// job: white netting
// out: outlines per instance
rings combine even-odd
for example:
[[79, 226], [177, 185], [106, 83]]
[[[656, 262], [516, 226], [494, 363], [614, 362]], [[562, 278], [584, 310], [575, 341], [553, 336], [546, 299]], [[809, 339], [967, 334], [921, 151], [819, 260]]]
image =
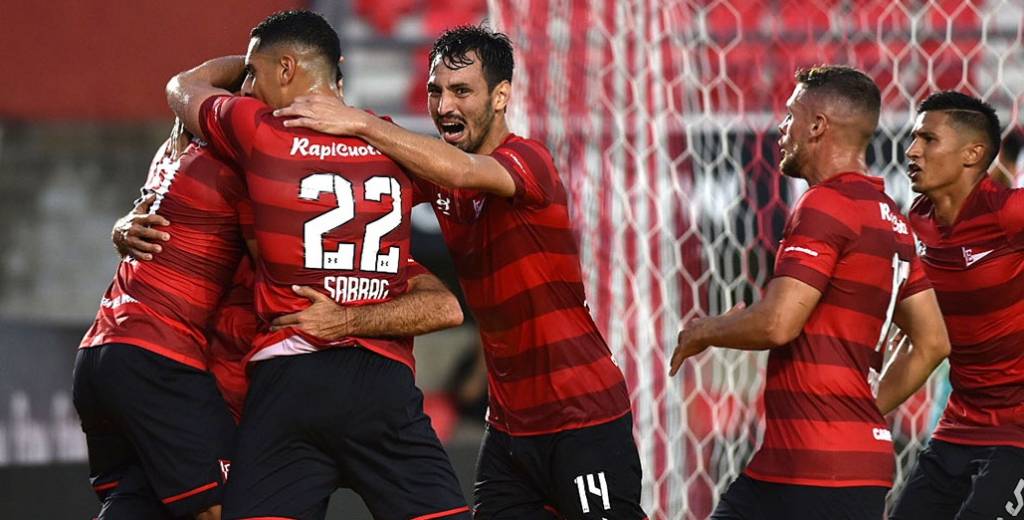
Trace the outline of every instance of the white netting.
[[[978, 95], [995, 105], [1003, 122], [1020, 126], [1024, 92], [1024, 1], [761, 0], [674, 1], [638, 0], [490, 0], [491, 19], [516, 45], [518, 58], [512, 106], [513, 129], [548, 143], [568, 187], [581, 250], [590, 306], [628, 379], [645, 476], [643, 502], [652, 519], [706, 518], [720, 494], [746, 464], [761, 434], [758, 419], [764, 355], [718, 350], [687, 363], [681, 375], [669, 380], [666, 359], [680, 324], [691, 318], [721, 313], [737, 301], [753, 301], [768, 278], [787, 208], [805, 187], [802, 182], [783, 180], [777, 173], [777, 126], [796, 68], [819, 63], [848, 63], [868, 72], [883, 89], [884, 107], [882, 127], [870, 151], [873, 172], [885, 176], [889, 193], [906, 208], [911, 194], [903, 173], [903, 153], [916, 104], [933, 90], [954, 88]], [[928, 430], [939, 377], [891, 418], [898, 459], [897, 487], [909, 469]]]

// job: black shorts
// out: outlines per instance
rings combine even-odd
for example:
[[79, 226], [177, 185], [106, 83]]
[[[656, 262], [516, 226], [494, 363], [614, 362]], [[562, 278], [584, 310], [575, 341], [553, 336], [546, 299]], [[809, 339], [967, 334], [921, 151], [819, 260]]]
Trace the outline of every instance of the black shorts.
[[877, 486], [845, 487], [823, 487], [772, 483], [753, 479], [744, 474], [733, 482], [722, 496], [710, 520], [880, 520], [883, 516], [888, 488]]
[[588, 519], [633, 520], [647, 518], [640, 505], [642, 472], [637, 449], [632, 433], [632, 415], [628, 415], [605, 424], [544, 435], [528, 436], [511, 436], [488, 425], [478, 458], [474, 498], [474, 518], [478, 520]]
[[950, 443], [933, 439], [921, 453], [916, 466], [896, 502], [890, 520], [913, 520], [926, 518], [930, 520], [969, 520], [982, 519], [987, 520], [1024, 518], [1024, 449], [1004, 446], [974, 446]]
[[335, 348], [308, 354], [280, 357], [254, 363], [249, 370], [250, 383], [231, 472], [225, 494], [223, 516], [225, 520], [260, 517], [300, 519], [324, 519], [330, 495], [339, 487], [347, 487], [359, 494], [375, 518], [383, 520], [420, 518], [445, 519], [469, 519], [470, 513], [450, 461], [423, 410], [423, 394], [415, 387], [413, 374], [407, 366], [361, 348]]
[[79, 350], [74, 369], [73, 399], [87, 439], [91, 483], [102, 503], [101, 519], [140, 518], [139, 508], [164, 509], [172, 516], [192, 515], [220, 503], [235, 425], [212, 376], [208, 373], [132, 345], [109, 344]]

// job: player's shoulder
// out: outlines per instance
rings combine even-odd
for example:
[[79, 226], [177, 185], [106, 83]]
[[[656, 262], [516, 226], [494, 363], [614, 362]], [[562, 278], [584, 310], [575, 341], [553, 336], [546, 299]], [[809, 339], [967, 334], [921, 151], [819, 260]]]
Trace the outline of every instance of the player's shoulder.
[[509, 136], [497, 147], [493, 153], [512, 153], [518, 155], [522, 155], [533, 156], [546, 161], [552, 162], [551, 154], [547, 147], [538, 140], [514, 134], [509, 134]]

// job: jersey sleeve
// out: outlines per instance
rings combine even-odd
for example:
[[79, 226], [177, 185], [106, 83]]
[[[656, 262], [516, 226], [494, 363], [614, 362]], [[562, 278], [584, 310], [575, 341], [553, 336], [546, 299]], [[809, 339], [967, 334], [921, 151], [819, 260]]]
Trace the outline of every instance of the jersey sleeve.
[[933, 288], [926, 274], [923, 263], [920, 258], [915, 252], [910, 260], [909, 273], [908, 279], [900, 290], [899, 300], [905, 299], [918, 293]]
[[492, 152], [491, 156], [500, 163], [511, 176], [515, 185], [513, 204], [539, 208], [546, 206], [553, 200], [559, 182], [559, 176], [549, 152], [539, 142], [528, 140], [518, 140], [503, 144]]
[[207, 142], [218, 155], [240, 165], [244, 165], [252, 154], [257, 130], [262, 111], [268, 110], [265, 104], [253, 98], [237, 96], [222, 95], [209, 97], [200, 107], [200, 123]]
[[810, 189], [794, 209], [787, 224], [776, 260], [775, 277], [786, 276], [797, 279], [824, 292], [843, 253], [859, 232], [859, 226], [851, 227], [850, 223], [842, 221], [844, 215], [853, 215], [850, 200], [831, 189]]

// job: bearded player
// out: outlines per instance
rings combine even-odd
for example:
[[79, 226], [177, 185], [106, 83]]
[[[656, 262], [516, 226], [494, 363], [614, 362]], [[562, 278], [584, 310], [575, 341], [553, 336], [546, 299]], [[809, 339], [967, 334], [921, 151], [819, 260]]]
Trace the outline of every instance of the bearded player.
[[[876, 520], [883, 515], [885, 498], [895, 470], [892, 439], [883, 415], [919, 388], [950, 348], [936, 298], [925, 277], [908, 224], [884, 190], [883, 180], [867, 174], [866, 150], [878, 122], [881, 94], [873, 81], [861, 72], [847, 67], [825, 66], [797, 72], [797, 86], [786, 104], [787, 115], [780, 127], [782, 156], [780, 168], [785, 175], [806, 180], [810, 187], [795, 205], [787, 221], [772, 277], [758, 303], [722, 315], [688, 323], [680, 333], [671, 364], [674, 375], [684, 360], [712, 346], [745, 350], [770, 350], [764, 396], [766, 429], [763, 443], [743, 473], [722, 496], [712, 519], [851, 519]], [[871, 385], [881, 370], [889, 327], [893, 321], [910, 337], [915, 349], [892, 364], [878, 385], [877, 402]]]
[[[168, 85], [168, 101], [190, 131], [209, 142], [212, 149], [244, 171], [253, 209], [258, 262], [255, 293], [256, 310], [268, 321], [309, 305], [292, 287], [307, 284], [335, 302], [351, 306], [387, 300], [405, 291], [413, 188], [403, 170], [364, 142], [285, 128], [270, 112], [304, 93], [337, 94], [335, 82], [340, 51], [337, 35], [322, 17], [306, 10], [273, 14], [253, 29], [246, 58], [223, 57], [176, 76]], [[232, 476], [225, 495], [224, 514], [226, 518], [323, 518], [330, 494], [341, 484], [357, 491], [376, 518], [453, 518], [470, 516], [453, 470], [423, 410], [422, 395], [414, 384], [411, 338], [348, 337], [329, 341], [291, 326], [259, 335], [250, 362], [251, 385], [239, 431]], [[245, 71], [241, 98], [222, 89]]]
[[1000, 127], [994, 108], [978, 99], [956, 92], [942, 92], [931, 95], [920, 105], [912, 134], [913, 140], [906, 153], [912, 189], [919, 194], [909, 213], [911, 226], [922, 243], [924, 268], [935, 288], [951, 339], [950, 372], [952, 392], [940, 422], [896, 504], [891, 519], [980, 519], [1024, 517], [1024, 293], [1024, 190], [1006, 188], [985, 173], [999, 152]]
[[488, 424], [477, 466], [474, 512], [476, 519], [643, 519], [640, 503], [641, 469], [632, 431], [632, 419], [625, 380], [587, 309], [578, 254], [567, 207], [566, 193], [548, 150], [540, 142], [512, 134], [506, 124], [506, 108], [512, 94], [513, 50], [506, 36], [478, 26], [450, 29], [433, 44], [428, 88], [428, 108], [443, 141], [417, 134], [344, 104], [333, 96], [307, 96], [275, 114], [296, 117], [284, 123], [290, 127], [304, 126], [329, 133], [361, 137], [416, 175], [430, 193], [466, 299], [479, 324], [489, 379]]

